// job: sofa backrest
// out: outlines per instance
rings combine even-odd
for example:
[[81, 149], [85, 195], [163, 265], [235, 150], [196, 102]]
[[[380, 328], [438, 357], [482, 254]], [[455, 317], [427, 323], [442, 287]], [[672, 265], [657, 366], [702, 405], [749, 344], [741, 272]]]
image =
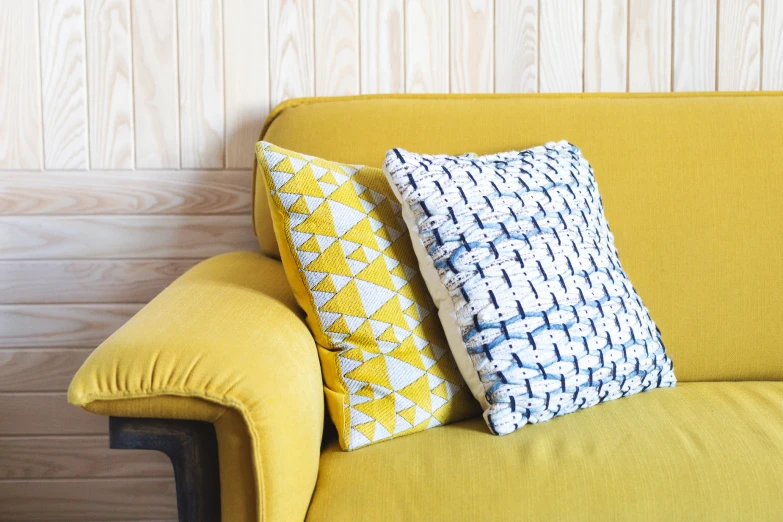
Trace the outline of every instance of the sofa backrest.
[[[291, 100], [275, 109], [266, 124], [262, 138], [280, 146], [335, 161], [380, 166], [388, 149], [395, 146], [426, 153], [485, 153], [526, 148], [563, 138], [579, 146], [593, 166], [624, 268], [658, 324], [680, 381], [783, 379], [783, 93], [739, 94], [406, 96], [332, 98]], [[261, 250], [270, 255], [277, 255], [263, 182], [256, 179], [254, 219]]]

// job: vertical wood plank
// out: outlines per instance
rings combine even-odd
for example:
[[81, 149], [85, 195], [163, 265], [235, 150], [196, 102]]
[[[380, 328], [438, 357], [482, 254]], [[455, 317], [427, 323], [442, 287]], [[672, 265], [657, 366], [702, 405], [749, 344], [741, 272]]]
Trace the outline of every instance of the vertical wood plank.
[[180, 132], [181, 164], [183, 168], [222, 168], [224, 164], [224, 135], [225, 117], [224, 112], [222, 23], [221, 0], [177, 0], [180, 108]]
[[39, 48], [37, 3], [28, 1], [2, 1], [0, 5], [0, 169], [40, 169], [43, 163], [42, 138], [41, 97], [38, 58]]
[[763, 41], [762, 90], [783, 90], [783, 2], [766, 0], [764, 4], [763, 23]]
[[406, 93], [448, 93], [450, 86], [449, 55], [449, 3], [442, 0], [406, 0], [404, 7], [405, 15], [405, 65]]
[[359, 93], [359, 9], [358, 0], [335, 0], [328, 2], [315, 2], [315, 93], [319, 96], [351, 95]]
[[405, 86], [404, 51], [404, 21], [402, 0], [361, 0], [360, 7], [361, 75], [361, 90], [362, 94], [387, 93], [403, 93]]
[[711, 91], [716, 89], [716, 41], [717, 19], [717, 0], [674, 0], [674, 38], [673, 91]]
[[628, 90], [634, 92], [665, 92], [671, 90], [672, 16], [672, 2], [668, 0], [630, 0], [629, 13], [629, 81]]
[[496, 0], [495, 9], [495, 92], [537, 92], [538, 88], [538, 0]]
[[132, 8], [133, 62], [136, 167], [153, 169], [166, 168], [175, 168], [179, 167], [178, 83], [176, 11], [175, 0], [133, 0]]
[[92, 168], [109, 169], [133, 169], [133, 124], [131, 82], [131, 45], [129, 0], [85, 0], [87, 57], [88, 102], [90, 151], [90, 163]]
[[[760, 0], [721, 0], [719, 4], [718, 53], [718, 78], [717, 89], [723, 91], [738, 91], [759, 90], [761, 82], [761, 9]], [[783, 34], [778, 33], [778, 39], [783, 38]]]
[[494, 17], [492, 0], [451, 0], [450, 18], [451, 30], [451, 91], [457, 93], [486, 93], [494, 91]]
[[253, 165], [254, 147], [262, 125], [269, 111], [268, 4], [266, 0], [224, 0], [225, 89], [226, 121], [226, 168], [247, 168]]
[[82, 0], [40, 0], [39, 5], [41, 52], [42, 98], [44, 129], [44, 164], [46, 169], [88, 169], [89, 163], [85, 55], [84, 12]]
[[584, 91], [589, 92], [626, 92], [628, 35], [627, 30], [628, 11], [627, 0], [585, 0], [584, 71]]
[[270, 58], [271, 105], [274, 106], [288, 98], [295, 97], [314, 95], [313, 18], [313, 0], [269, 0]]
[[540, 0], [540, 53], [539, 68], [541, 92], [581, 92], [583, 87], [583, 0]]

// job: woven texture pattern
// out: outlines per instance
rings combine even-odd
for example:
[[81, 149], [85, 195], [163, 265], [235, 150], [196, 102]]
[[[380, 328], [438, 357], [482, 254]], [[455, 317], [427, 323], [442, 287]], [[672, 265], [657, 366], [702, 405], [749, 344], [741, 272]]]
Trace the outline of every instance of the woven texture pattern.
[[280, 230], [275, 230], [282, 250], [290, 251], [295, 267], [283, 259], [287, 274], [302, 307], [308, 312], [308, 322], [318, 343], [330, 411], [344, 449], [356, 449], [364, 445], [459, 420], [475, 412], [475, 404], [448, 349], [435, 309], [418, 269], [407, 229], [400, 215], [400, 207], [380, 169], [333, 163], [261, 142], [257, 146], [258, 161], [271, 193], [272, 205], [282, 218]]
[[671, 362], [665, 352], [659, 332], [621, 266], [606, 219], [592, 170], [578, 148], [564, 141], [519, 152], [511, 152], [471, 159], [420, 155], [397, 149], [388, 152], [384, 168], [416, 220], [414, 235], [421, 241], [453, 303], [456, 325], [443, 324], [446, 329], [458, 327], [462, 346], [451, 346], [456, 358], [468, 356], [479, 379], [465, 375], [467, 381], [481, 384], [472, 391], [487, 407], [484, 413], [490, 429], [497, 434], [507, 434], [527, 424], [540, 422], [606, 401], [651, 389], [676, 384]]

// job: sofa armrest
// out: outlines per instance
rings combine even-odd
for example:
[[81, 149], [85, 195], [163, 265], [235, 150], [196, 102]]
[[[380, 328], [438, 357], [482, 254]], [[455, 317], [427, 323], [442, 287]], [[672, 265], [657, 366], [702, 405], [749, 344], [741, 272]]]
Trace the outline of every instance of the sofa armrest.
[[[92, 412], [106, 415], [206, 420], [215, 423], [218, 435], [223, 513], [226, 520], [247, 519], [270, 521], [304, 520], [317, 475], [324, 416], [322, 381], [316, 347], [288, 286], [281, 263], [256, 253], [239, 252], [221, 255], [203, 262], [184, 274], [102, 344], [89, 357], [71, 382], [68, 396], [71, 403]], [[235, 451], [244, 438], [252, 459], [253, 484], [244, 484], [229, 467], [243, 466]], [[235, 498], [241, 493], [255, 496], [255, 513], [238, 513], [237, 502], [247, 504], [247, 499]]]

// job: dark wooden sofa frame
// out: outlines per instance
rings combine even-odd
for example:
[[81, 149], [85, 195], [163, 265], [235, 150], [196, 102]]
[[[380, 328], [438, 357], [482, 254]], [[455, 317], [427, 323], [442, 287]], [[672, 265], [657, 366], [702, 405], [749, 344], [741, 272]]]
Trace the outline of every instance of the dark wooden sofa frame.
[[216, 433], [212, 424], [207, 422], [185, 420], [109, 417], [110, 449], [142, 449], [162, 451], [171, 459], [175, 475], [178, 518], [179, 522], [221, 522], [219, 466]]

